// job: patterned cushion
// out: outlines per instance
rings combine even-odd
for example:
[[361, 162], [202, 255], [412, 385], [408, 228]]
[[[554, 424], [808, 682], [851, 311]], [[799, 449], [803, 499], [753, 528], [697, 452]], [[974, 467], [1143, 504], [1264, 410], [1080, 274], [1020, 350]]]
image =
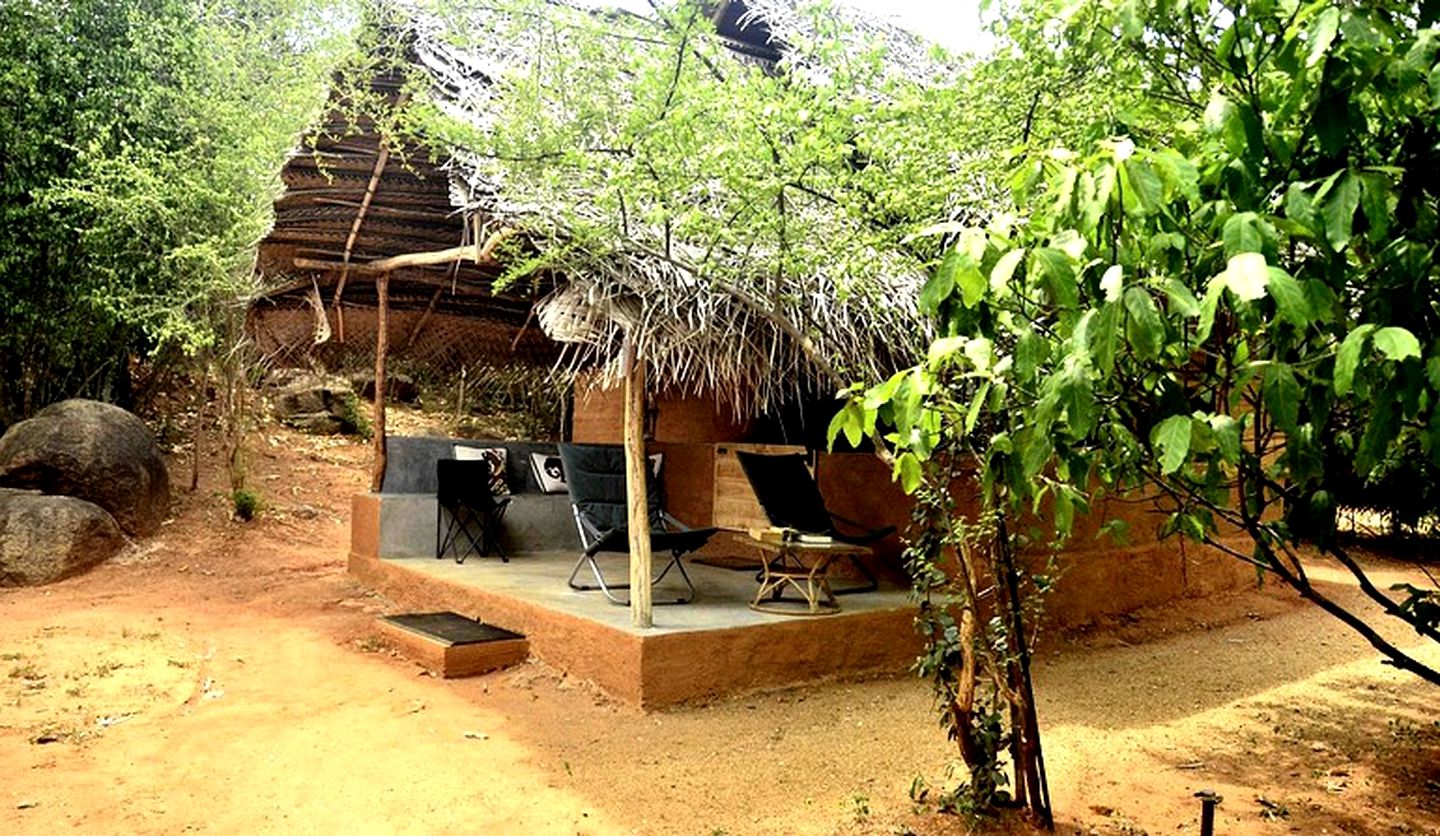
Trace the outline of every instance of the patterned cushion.
[[544, 493], [565, 493], [568, 489], [561, 458], [558, 454], [550, 454], [539, 452], [530, 453], [532, 471], [536, 482]]
[[463, 445], [455, 445], [453, 449], [453, 457], [458, 460], [483, 460], [489, 462], [491, 475], [489, 487], [492, 494], [498, 496], [509, 495], [511, 491], [506, 478], [506, 467], [508, 451], [504, 448], [488, 447], [475, 447]]
[[[535, 452], [530, 454], [532, 471], [537, 483], [545, 493], [566, 493], [568, 488], [560, 455]], [[663, 453], [655, 453], [648, 456], [653, 477], [660, 477], [663, 462]]]

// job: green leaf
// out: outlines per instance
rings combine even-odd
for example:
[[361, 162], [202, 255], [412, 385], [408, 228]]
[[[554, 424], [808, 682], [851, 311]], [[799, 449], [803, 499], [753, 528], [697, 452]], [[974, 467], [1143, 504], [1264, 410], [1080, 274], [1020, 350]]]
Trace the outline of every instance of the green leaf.
[[[894, 374], [884, 382], [868, 389], [864, 394], [862, 405], [865, 410], [876, 410], [881, 406], [889, 403], [901, 384], [908, 378], [909, 370], [903, 370]], [[964, 338], [950, 338], [963, 342]], [[934, 353], [933, 345], [931, 352]]]
[[1373, 334], [1373, 346], [1392, 361], [1399, 361], [1412, 357], [1420, 358], [1420, 345], [1418, 340], [1411, 332], [1404, 328], [1392, 326], [1381, 328]]
[[1297, 425], [1301, 395], [1301, 389], [1291, 367], [1285, 363], [1272, 363], [1266, 367], [1262, 380], [1262, 396], [1278, 427], [1286, 433], [1293, 433]]
[[1360, 194], [1360, 181], [1352, 172], [1346, 171], [1330, 192], [1321, 210], [1327, 240], [1336, 251], [1343, 250], [1350, 240], [1355, 212], [1359, 204]]
[[863, 433], [862, 418], [858, 407], [852, 404], [847, 406], [846, 411], [847, 419], [843, 428], [847, 443], [853, 448], [858, 448], [862, 442]]
[[1361, 174], [1361, 207], [1369, 226], [1369, 236], [1371, 240], [1380, 240], [1386, 237], [1393, 218], [1392, 198], [1393, 192], [1390, 180], [1383, 174], [1372, 172]]
[[1314, 67], [1324, 58], [1339, 29], [1340, 19], [1340, 12], [1339, 8], [1332, 6], [1323, 11], [1316, 19], [1307, 33], [1307, 41], [1309, 45], [1305, 62], [1306, 67]]
[[1222, 237], [1226, 258], [1242, 253], [1258, 253], [1263, 251], [1265, 240], [1262, 234], [1260, 217], [1255, 212], [1238, 212], [1231, 216], [1223, 226]]
[[830, 422], [827, 432], [827, 447], [833, 451], [839, 433], [844, 432], [851, 447], [858, 447], [861, 427], [858, 419], [859, 407], [852, 401], [846, 403], [835, 415]]
[[908, 494], [914, 493], [923, 481], [922, 468], [919, 460], [914, 453], [907, 451], [900, 454], [897, 460], [895, 474], [899, 479], [902, 489]]
[[1021, 450], [1021, 460], [1023, 476], [1028, 481], [1038, 475], [1052, 456], [1054, 448], [1048, 432], [1028, 433]]
[[1182, 281], [1174, 277], [1166, 277], [1163, 281], [1163, 285], [1171, 310], [1185, 318], [1194, 318], [1201, 316], [1201, 309], [1200, 304], [1193, 293]]
[[1095, 428], [1096, 412], [1092, 384], [1088, 373], [1083, 366], [1078, 365], [1067, 370], [1059, 392], [1062, 404], [1066, 411], [1067, 423], [1072, 434], [1078, 438], [1085, 438]]
[[991, 383], [987, 380], [982, 383], [971, 400], [964, 421], [963, 431], [967, 434], [972, 433], [991, 390]]
[[1354, 376], [1360, 361], [1366, 338], [1377, 328], [1372, 324], [1363, 324], [1348, 333], [1338, 349], [1333, 384], [1335, 393], [1339, 396], [1346, 396], [1352, 389]]
[[1164, 325], [1154, 301], [1143, 288], [1132, 286], [1124, 292], [1124, 304], [1129, 315], [1126, 331], [1128, 341], [1137, 354], [1146, 359], [1152, 359], [1158, 356], [1162, 347], [1165, 333]]
[[1284, 200], [1284, 206], [1285, 216], [1313, 233], [1316, 229], [1316, 213], [1313, 197], [1302, 183], [1292, 183], [1287, 189]]
[[1174, 415], [1166, 419], [1156, 426], [1151, 435], [1151, 443], [1161, 451], [1160, 465], [1162, 473], [1167, 475], [1176, 472], [1184, 462], [1189, 452], [1192, 433], [1192, 420], [1190, 416], [1182, 415]]
[[1003, 289], [1007, 287], [1012, 278], [1017, 267], [1025, 255], [1025, 251], [1022, 247], [1005, 253], [996, 263], [990, 273], [990, 285], [992, 292], [998, 295]]
[[947, 250], [938, 268], [926, 282], [919, 295], [918, 305], [921, 312], [932, 316], [938, 313], [940, 306], [954, 292], [956, 275], [959, 269], [961, 256], [958, 250], [952, 247]]
[[1113, 372], [1114, 368], [1122, 309], [1120, 303], [1105, 303], [1090, 322], [1088, 330], [1089, 343], [1088, 348], [1094, 367], [1104, 376], [1108, 376]]
[[968, 253], [962, 253], [954, 278], [955, 283], [961, 291], [963, 304], [968, 308], [972, 308], [984, 298], [988, 284], [986, 278], [981, 272], [977, 261]]
[[1216, 441], [1216, 445], [1220, 452], [1222, 460], [1231, 465], [1237, 465], [1240, 459], [1240, 442], [1241, 424], [1228, 415], [1217, 415], [1210, 418], [1208, 422]]
[[1219, 302], [1226, 287], [1225, 274], [1223, 273], [1211, 279], [1200, 305], [1200, 316], [1196, 331], [1196, 343], [1203, 343], [1210, 337]]
[[1307, 297], [1299, 283], [1285, 271], [1277, 267], [1269, 267], [1267, 290], [1276, 303], [1278, 315], [1298, 328], [1308, 327], [1313, 320], [1313, 314]]
[[1047, 359], [1049, 352], [1049, 345], [1045, 338], [1032, 330], [1026, 330], [1016, 342], [1015, 353], [1015, 375], [1020, 381], [1025, 382], [1032, 379], [1040, 365]]
[[1073, 308], [1078, 302], [1078, 289], [1071, 260], [1064, 252], [1049, 247], [1033, 250], [1033, 266], [1040, 277], [1043, 286], [1057, 305], [1066, 308]]
[[1125, 211], [1131, 215], [1146, 216], [1156, 213], [1161, 207], [1163, 188], [1160, 178], [1148, 164], [1133, 156], [1120, 166]]

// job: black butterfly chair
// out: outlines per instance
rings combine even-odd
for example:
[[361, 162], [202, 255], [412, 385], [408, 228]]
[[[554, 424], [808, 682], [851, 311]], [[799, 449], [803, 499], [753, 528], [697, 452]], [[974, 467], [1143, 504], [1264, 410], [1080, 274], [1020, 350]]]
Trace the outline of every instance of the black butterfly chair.
[[[772, 525], [795, 530], [803, 534], [826, 536], [843, 543], [865, 547], [892, 534], [897, 530], [892, 526], [874, 530], [830, 513], [802, 454], [765, 454], [737, 451], [738, 459], [755, 495]], [[847, 556], [865, 580], [865, 584], [835, 590], [835, 595], [874, 591], [878, 588], [878, 579], [855, 554]], [[837, 522], [851, 528], [851, 533], [843, 532], [836, 526]]]
[[[608, 583], [595, 558], [601, 552], [629, 553], [627, 486], [624, 448], [616, 445], [590, 445], [560, 444], [559, 448], [583, 553], [567, 581], [572, 588], [584, 591], [601, 590], [611, 602], [627, 606], [629, 602], [616, 596], [613, 591], [629, 589], [629, 584]], [[673, 600], [656, 600], [656, 604], [687, 603], [695, 597], [695, 588], [680, 558], [702, 547], [717, 532], [716, 528], [690, 529], [663, 511], [663, 492], [659, 478], [650, 473], [647, 460], [647, 496], [651, 530], [652, 553], [670, 552], [670, 559], [651, 582], [658, 583], [674, 568], [687, 586], [687, 593]], [[577, 582], [577, 575], [588, 566], [597, 584], [590, 585]]]
[[[456, 563], [462, 563], [473, 551], [487, 557], [493, 550], [506, 563], [509, 559], [500, 541], [501, 523], [511, 497], [495, 498], [490, 491], [491, 470], [489, 461], [440, 459], [436, 463], [437, 482], [436, 559], [442, 557], [453, 548], [456, 552]], [[442, 525], [448, 513], [448, 525]]]

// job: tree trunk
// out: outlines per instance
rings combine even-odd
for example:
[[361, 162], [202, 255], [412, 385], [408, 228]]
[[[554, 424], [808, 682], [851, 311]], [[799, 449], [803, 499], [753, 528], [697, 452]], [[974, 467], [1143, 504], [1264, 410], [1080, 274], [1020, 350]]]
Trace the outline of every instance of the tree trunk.
[[628, 513], [630, 588], [630, 606], [633, 625], [644, 628], [653, 627], [651, 577], [652, 563], [647, 482], [647, 464], [644, 433], [645, 372], [643, 359], [639, 357], [633, 336], [626, 335], [623, 360], [625, 409], [624, 420], [624, 442], [626, 458]]
[[386, 441], [385, 418], [386, 394], [386, 361], [388, 349], [388, 332], [389, 316], [388, 291], [389, 273], [384, 273], [377, 277], [376, 283], [378, 307], [376, 346], [373, 426], [374, 458], [371, 485], [371, 492], [377, 492], [381, 489], [386, 463]]

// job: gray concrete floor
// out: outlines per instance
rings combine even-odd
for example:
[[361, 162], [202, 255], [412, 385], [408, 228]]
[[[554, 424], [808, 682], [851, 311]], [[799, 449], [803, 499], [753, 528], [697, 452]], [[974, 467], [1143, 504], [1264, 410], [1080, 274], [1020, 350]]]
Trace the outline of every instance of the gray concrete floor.
[[[514, 555], [507, 564], [496, 557], [471, 556], [461, 565], [451, 558], [411, 557], [385, 557], [383, 562], [447, 581], [480, 587], [491, 593], [513, 597], [540, 606], [639, 635], [711, 630], [817, 618], [836, 619], [851, 614], [911, 608], [907, 590], [882, 587], [878, 591], [839, 596], [840, 614], [819, 616], [794, 616], [760, 613], [747, 608], [756, 593], [755, 569], [729, 569], [686, 561], [686, 568], [698, 591], [694, 600], [687, 604], [655, 606], [653, 612], [654, 627], [647, 630], [632, 626], [629, 608], [613, 604], [600, 591], [584, 592], [572, 590], [566, 582], [579, 554], [551, 552]], [[609, 582], [622, 583], [629, 577], [626, 556], [603, 554], [598, 558]], [[655, 601], [676, 596], [684, 589], [674, 569], [654, 591]], [[578, 582], [594, 583], [588, 568], [583, 568]], [[846, 582], [840, 579], [834, 585], [842, 590]], [[663, 565], [661, 556], [655, 556], [656, 567]]]

